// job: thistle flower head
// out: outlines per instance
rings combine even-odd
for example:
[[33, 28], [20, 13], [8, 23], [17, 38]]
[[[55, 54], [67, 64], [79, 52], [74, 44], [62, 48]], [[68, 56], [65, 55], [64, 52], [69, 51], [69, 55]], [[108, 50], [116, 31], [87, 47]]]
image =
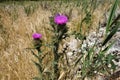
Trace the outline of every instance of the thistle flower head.
[[35, 33], [32, 35], [33, 39], [41, 39], [42, 38], [42, 34], [36, 33]]
[[54, 17], [54, 22], [59, 25], [63, 25], [67, 23], [68, 21], [68, 20], [67, 16], [58, 14]]

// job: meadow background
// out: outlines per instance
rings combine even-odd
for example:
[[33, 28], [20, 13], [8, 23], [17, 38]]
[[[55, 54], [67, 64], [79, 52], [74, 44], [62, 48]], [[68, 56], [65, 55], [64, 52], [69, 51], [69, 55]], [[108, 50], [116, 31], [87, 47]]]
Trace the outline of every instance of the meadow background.
[[[48, 30], [51, 28], [49, 23], [49, 17], [50, 17], [59, 12], [64, 14], [68, 15], [69, 19], [69, 21], [67, 24], [67, 25], [69, 28], [69, 32], [76, 31], [78, 31], [80, 22], [85, 16], [86, 14], [85, 10], [88, 9], [92, 9], [91, 27], [89, 29], [90, 31], [94, 31], [100, 22], [102, 24], [106, 23], [110, 9], [112, 5], [114, 0], [94, 0], [90, 2], [86, 0], [82, 0], [70, 1], [59, 0], [59, 1], [12, 1], [1, 1], [0, 4], [0, 80], [32, 80], [33, 77], [39, 74], [35, 66], [31, 60], [36, 60], [34, 56], [32, 55], [30, 50], [29, 50], [25, 48], [30, 48], [33, 46], [32, 43], [32, 34], [35, 32], [41, 33], [43, 35], [42, 40], [45, 42], [43, 43], [48, 43], [51, 41], [51, 37], [52, 33]], [[49, 63], [52, 58], [52, 56], [53, 55], [49, 54], [45, 57], [43, 64], [46, 65]], [[82, 31], [86, 31], [86, 27], [84, 27], [88, 24], [83, 24], [82, 29]], [[44, 48], [44, 52], [50, 52], [49, 48], [45, 47]]]

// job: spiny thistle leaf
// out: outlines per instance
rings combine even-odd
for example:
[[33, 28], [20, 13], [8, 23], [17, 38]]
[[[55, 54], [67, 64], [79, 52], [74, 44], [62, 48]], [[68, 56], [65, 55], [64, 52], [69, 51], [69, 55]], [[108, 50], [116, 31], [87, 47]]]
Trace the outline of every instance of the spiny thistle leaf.
[[34, 61], [32, 62], [35, 64], [41, 74], [43, 71], [42, 66], [38, 63]]
[[32, 54], [39, 60], [39, 56], [37, 56], [31, 49]]

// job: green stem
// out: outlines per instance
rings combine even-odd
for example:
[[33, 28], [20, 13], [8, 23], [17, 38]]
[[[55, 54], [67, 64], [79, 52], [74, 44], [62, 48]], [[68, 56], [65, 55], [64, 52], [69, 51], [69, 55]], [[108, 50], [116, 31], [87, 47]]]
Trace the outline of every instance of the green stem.
[[58, 50], [59, 46], [59, 42], [60, 41], [54, 43], [54, 68], [53, 66], [54, 70], [54, 79], [52, 80], [57, 80], [59, 76], [60, 73], [59, 72], [58, 64], [60, 56], [59, 57]]

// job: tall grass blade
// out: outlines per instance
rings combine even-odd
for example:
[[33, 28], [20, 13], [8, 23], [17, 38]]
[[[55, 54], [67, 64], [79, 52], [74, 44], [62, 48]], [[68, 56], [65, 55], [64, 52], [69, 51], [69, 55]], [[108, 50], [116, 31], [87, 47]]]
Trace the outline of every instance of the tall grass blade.
[[110, 26], [114, 17], [117, 6], [118, 0], [115, 0], [115, 1], [112, 7], [108, 20], [106, 27], [106, 37], [107, 35], [109, 30], [111, 26]]
[[113, 45], [115, 42], [114, 40], [113, 42], [108, 45], [104, 50], [101, 51], [105, 53], [106, 53]]
[[110, 33], [106, 38], [102, 44], [103, 47], [112, 37], [117, 31], [120, 25], [120, 23], [117, 23], [117, 24]]

